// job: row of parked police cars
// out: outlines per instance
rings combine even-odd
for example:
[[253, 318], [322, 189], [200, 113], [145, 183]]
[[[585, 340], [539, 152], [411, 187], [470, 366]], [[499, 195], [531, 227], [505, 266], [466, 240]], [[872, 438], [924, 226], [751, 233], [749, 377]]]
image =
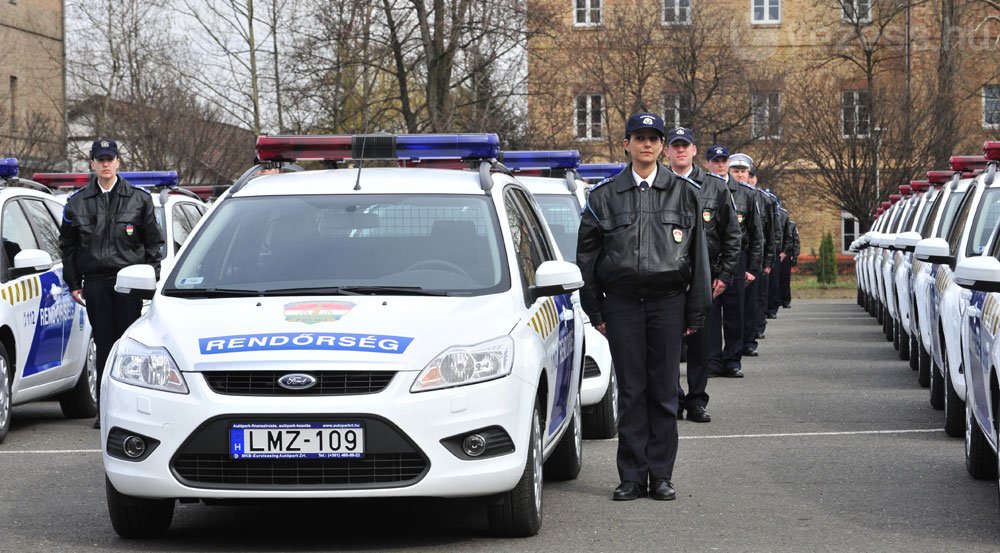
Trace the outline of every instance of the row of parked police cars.
[[[135, 265], [120, 271], [115, 289], [151, 300], [144, 315], [124, 333], [109, 356], [101, 388], [101, 437], [109, 511], [113, 528], [123, 537], [154, 537], [168, 531], [177, 501], [217, 503], [247, 500], [305, 498], [481, 497], [493, 532], [505, 536], [535, 535], [542, 522], [543, 479], [575, 479], [582, 468], [583, 437], [610, 438], [617, 433], [617, 388], [607, 342], [590, 324], [575, 292], [583, 283], [574, 261], [577, 229], [588, 183], [619, 173], [623, 164], [581, 165], [578, 152], [501, 152], [497, 135], [377, 135], [353, 136], [261, 136], [256, 143], [258, 163], [209, 206], [166, 181], [155, 191], [168, 243], [159, 283], [151, 266]], [[70, 416], [92, 416], [96, 403], [92, 344], [85, 315], [69, 298], [61, 277], [57, 243], [58, 202], [48, 190], [85, 183], [86, 175], [36, 175], [39, 191], [30, 179], [9, 178], [0, 192], [0, 228], [7, 246], [7, 205], [20, 195], [47, 200], [48, 243], [25, 243], [2, 274], [0, 296], [17, 306], [12, 293], [58, 294], [61, 312], [50, 315], [0, 317], [0, 340], [24, 327], [24, 338], [11, 338], [4, 368], [8, 426], [11, 404], [52, 396], [84, 403], [87, 409], [65, 409]], [[44, 391], [32, 393], [37, 372], [21, 350], [30, 347], [30, 326], [64, 318], [62, 367]], [[321, 170], [302, 170], [304, 160], [323, 160]], [[142, 174], [124, 175], [134, 184], [142, 184]], [[15, 279], [35, 278], [28, 287]]]
[[916, 372], [919, 385], [929, 388], [931, 407], [944, 411], [944, 430], [950, 437], [964, 436], [966, 467], [973, 478], [997, 480], [1000, 491], [997, 450], [1000, 443], [1000, 377], [1000, 191], [997, 166], [1000, 161], [1000, 141], [985, 142], [982, 156], [953, 156], [950, 169], [927, 172], [927, 178], [905, 185], [878, 209], [872, 230], [850, 245], [856, 256], [859, 304], [881, 323], [886, 337]]

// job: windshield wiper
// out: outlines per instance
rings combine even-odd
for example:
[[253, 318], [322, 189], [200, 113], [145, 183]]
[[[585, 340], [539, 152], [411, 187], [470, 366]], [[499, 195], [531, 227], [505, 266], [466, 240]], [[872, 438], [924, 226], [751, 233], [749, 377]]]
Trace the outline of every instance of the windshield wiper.
[[299, 287], [295, 288], [268, 289], [260, 291], [260, 295], [267, 296], [307, 295], [359, 295], [359, 293], [351, 290], [350, 287]]
[[347, 286], [340, 289], [362, 295], [377, 295], [381, 294], [394, 295], [436, 296], [449, 296], [450, 292], [439, 290], [426, 290], [421, 287], [415, 286]]
[[208, 298], [227, 297], [257, 297], [261, 295], [261, 292], [257, 290], [220, 288], [194, 288], [190, 289], [174, 288], [163, 290], [163, 295], [181, 297], [204, 297]]

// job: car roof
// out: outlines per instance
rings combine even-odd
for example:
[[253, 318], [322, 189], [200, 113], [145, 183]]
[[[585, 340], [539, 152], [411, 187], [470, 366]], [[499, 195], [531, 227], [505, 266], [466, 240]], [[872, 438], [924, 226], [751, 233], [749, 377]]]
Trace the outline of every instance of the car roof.
[[[574, 193], [568, 190], [566, 178], [527, 176], [516, 176], [517, 180], [523, 183], [528, 190], [533, 194], [544, 195], [561, 195], [574, 196]], [[581, 181], [577, 181], [578, 187], [584, 187], [587, 185]]]
[[[484, 194], [478, 172], [422, 168], [364, 168], [360, 169], [351, 168], [284, 173], [255, 177], [231, 197], [301, 195], [346, 194], [416, 193], [423, 194]], [[515, 182], [513, 178], [499, 173], [493, 173], [495, 184], [503, 184]], [[354, 190], [357, 184], [361, 190]]]

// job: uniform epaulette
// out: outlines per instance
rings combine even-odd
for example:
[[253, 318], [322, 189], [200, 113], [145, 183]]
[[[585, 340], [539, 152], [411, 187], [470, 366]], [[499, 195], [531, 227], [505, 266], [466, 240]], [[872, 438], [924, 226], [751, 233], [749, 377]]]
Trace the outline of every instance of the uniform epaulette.
[[685, 181], [692, 186], [697, 190], [701, 190], [702, 186], [693, 180], [685, 177], [678, 176], [678, 178], [680, 178]]
[[609, 177], [607, 178], [606, 178], [594, 185], [590, 188], [591, 192], [596, 189], [605, 184], [615, 179], [617, 177]]
[[128, 183], [133, 189], [140, 190], [150, 195], [152, 195], [151, 191], [147, 188], [132, 184], [133, 183]]
[[757, 190], [752, 186], [747, 183], [738, 181], [737, 180], [738, 184], [739, 184], [743, 186], [752, 190]]
[[70, 193], [67, 197], [67, 200], [72, 197], [81, 192], [87, 187], [85, 186], [80, 188], [79, 188]]

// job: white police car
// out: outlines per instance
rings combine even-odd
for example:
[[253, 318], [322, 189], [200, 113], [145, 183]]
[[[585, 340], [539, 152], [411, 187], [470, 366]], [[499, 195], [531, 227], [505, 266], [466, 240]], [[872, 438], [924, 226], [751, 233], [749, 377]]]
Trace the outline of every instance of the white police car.
[[[575, 173], [580, 157], [578, 150], [564, 151], [506, 151], [502, 153], [503, 164], [514, 171], [516, 176], [533, 195], [564, 259], [575, 263], [577, 236], [581, 217], [580, 211], [585, 202], [583, 192], [585, 185]], [[618, 411], [618, 389], [607, 338], [593, 327], [585, 314], [581, 314], [585, 331], [583, 377], [581, 385], [581, 401], [583, 408], [583, 426], [585, 437], [603, 439], [612, 438], [617, 435]], [[620, 164], [606, 164], [615, 168]]]
[[[908, 231], [897, 236], [895, 244], [901, 258], [899, 267], [896, 273], [897, 299], [900, 316], [900, 357], [908, 359], [911, 368], [918, 371], [921, 357], [919, 331], [913, 289], [915, 260], [912, 255], [916, 245], [922, 238], [922, 231], [927, 225], [938, 191], [932, 187], [928, 181], [914, 181], [909, 184], [910, 189], [918, 198], [917, 210]], [[904, 341], [906, 354], [904, 355]]]
[[356, 137], [307, 136], [258, 138], [257, 154], [263, 160], [448, 157], [481, 159], [478, 172], [401, 168], [358, 168], [288, 173], [250, 180], [230, 191], [199, 224], [171, 270], [157, 288], [150, 266], [132, 266], [119, 272], [117, 290], [154, 297], [149, 312], [129, 328], [112, 351], [102, 388], [102, 440], [110, 518], [117, 533], [126, 537], [156, 536], [168, 530], [176, 499], [370, 498], [404, 496], [486, 496], [491, 529], [503, 536], [535, 535], [542, 521], [542, 476], [575, 478], [581, 468], [582, 440], [579, 394], [583, 330], [570, 294], [582, 285], [579, 268], [563, 260], [531, 194], [495, 160], [500, 148], [496, 135], [369, 135]]
[[3, 247], [0, 257], [0, 443], [6, 438], [11, 425], [11, 409], [13, 405], [44, 399], [57, 398], [64, 414], [72, 418], [94, 417], [97, 410], [96, 385], [97, 381], [96, 352], [86, 311], [73, 301], [62, 277], [62, 271], [58, 223], [62, 216], [62, 206], [44, 186], [29, 180], [17, 178], [18, 167], [15, 158], [0, 159], [0, 235]]

